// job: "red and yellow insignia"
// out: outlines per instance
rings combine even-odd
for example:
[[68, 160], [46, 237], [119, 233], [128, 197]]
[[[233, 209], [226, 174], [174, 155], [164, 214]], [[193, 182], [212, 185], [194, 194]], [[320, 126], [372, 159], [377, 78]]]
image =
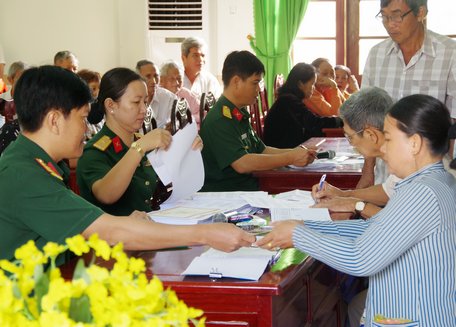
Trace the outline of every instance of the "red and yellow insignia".
[[112, 140], [107, 136], [105, 135], [102, 137], [93, 144], [94, 147], [104, 152], [108, 147], [111, 144]]
[[36, 162], [44, 169], [50, 174], [58, 179], [63, 181], [63, 177], [59, 174], [57, 170], [51, 162], [50, 161], [47, 165], [42, 159], [38, 158], [35, 158]]
[[113, 138], [112, 141], [115, 152], [118, 153], [123, 149], [122, 143], [119, 136], [117, 136]]
[[228, 117], [226, 118], [232, 119], [231, 111], [229, 107], [225, 106], [223, 106], [222, 110], [223, 116]]
[[234, 108], [232, 112], [232, 113], [238, 121], [241, 121], [243, 117], [243, 114], [238, 110], [240, 109]]

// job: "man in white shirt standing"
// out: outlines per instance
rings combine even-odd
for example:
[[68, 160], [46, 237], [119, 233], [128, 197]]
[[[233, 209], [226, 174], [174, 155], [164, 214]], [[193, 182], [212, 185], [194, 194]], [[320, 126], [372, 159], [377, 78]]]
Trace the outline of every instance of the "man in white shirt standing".
[[205, 62], [206, 52], [207, 47], [203, 39], [193, 37], [189, 37], [184, 40], [181, 45], [181, 56], [184, 67], [184, 73], [183, 86], [191, 91], [199, 97], [200, 97], [202, 93], [212, 92], [217, 99], [220, 96], [222, 91], [220, 84], [215, 76], [208, 72], [203, 70]]
[[151, 117], [154, 117], [157, 123], [157, 127], [163, 127], [170, 119], [173, 102], [177, 99], [177, 96], [171, 92], [159, 86], [160, 79], [158, 70], [155, 64], [148, 60], [141, 60], [137, 62], [136, 70], [146, 81], [148, 92], [148, 101], [151, 112], [147, 114], [145, 121], [146, 129], [150, 131], [150, 121]]

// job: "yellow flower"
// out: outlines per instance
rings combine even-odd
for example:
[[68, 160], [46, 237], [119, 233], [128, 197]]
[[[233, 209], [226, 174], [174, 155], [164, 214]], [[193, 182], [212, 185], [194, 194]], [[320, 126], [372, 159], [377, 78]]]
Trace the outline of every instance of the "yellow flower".
[[111, 248], [107, 242], [103, 240], [99, 239], [97, 234], [92, 234], [89, 239], [88, 242], [89, 246], [95, 250], [97, 256], [101, 257], [105, 260], [109, 260], [111, 255]]
[[48, 242], [43, 248], [46, 257], [50, 258], [54, 258], [58, 256], [59, 254], [63, 253], [66, 249], [66, 247], [62, 245], [52, 242]]
[[43, 312], [40, 317], [39, 321], [41, 326], [52, 327], [70, 327], [74, 325], [69, 318], [66, 313], [58, 312]]
[[32, 257], [39, 260], [36, 261], [44, 260], [43, 255], [41, 251], [39, 251], [34, 242], [34, 241], [30, 240], [25, 244], [23, 245], [15, 251], [15, 258], [19, 260], [28, 260]]
[[80, 256], [85, 253], [89, 253], [90, 249], [87, 243], [83, 237], [82, 235], [78, 234], [73, 237], [69, 238], [66, 239], [66, 243], [68, 244], [70, 251], [71, 251], [77, 255]]
[[43, 311], [53, 311], [61, 300], [70, 298], [71, 294], [71, 285], [62, 278], [58, 278], [50, 282], [49, 286], [49, 290], [47, 294], [43, 296], [42, 301], [42, 307]]
[[7, 260], [0, 260], [0, 268], [12, 274], [16, 274], [20, 272], [21, 270], [21, 268]]
[[129, 270], [135, 274], [138, 274], [145, 271], [146, 269], [145, 263], [143, 259], [139, 258], [131, 257], [129, 260]]

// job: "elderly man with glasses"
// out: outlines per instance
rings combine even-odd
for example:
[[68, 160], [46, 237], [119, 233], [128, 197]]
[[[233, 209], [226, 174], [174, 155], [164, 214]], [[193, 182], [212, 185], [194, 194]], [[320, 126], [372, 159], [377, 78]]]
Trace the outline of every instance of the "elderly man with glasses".
[[[371, 49], [363, 72], [362, 87], [371, 86], [377, 86], [386, 90], [395, 101], [412, 94], [425, 94], [433, 96], [446, 104], [452, 117], [456, 119], [456, 42], [448, 37], [441, 35], [427, 29], [425, 24], [427, 13], [427, 0], [380, 0], [380, 11], [376, 16], [383, 24], [389, 36], [386, 40], [382, 41]], [[364, 187], [373, 183], [374, 160], [366, 160], [359, 186]], [[383, 182], [376, 175], [375, 183]]]
[[[345, 136], [357, 151], [362, 154], [365, 158], [381, 158], [383, 154], [381, 148], [384, 142], [383, 125], [384, 119], [393, 103], [391, 98], [386, 91], [377, 87], [367, 87], [353, 94], [340, 108], [340, 116], [343, 120], [344, 124], [343, 128]], [[362, 189], [348, 190], [343, 191], [327, 183], [325, 183], [321, 191], [318, 184], [313, 186], [313, 195], [318, 203], [315, 207], [322, 207], [329, 208], [332, 212], [347, 213], [347, 215], [338, 215], [336, 219], [348, 218], [355, 213], [362, 218], [367, 219], [377, 213], [388, 201], [391, 196], [394, 192], [393, 188], [398, 179], [393, 175], [389, 175], [384, 162], [380, 159], [379, 164], [385, 182]]]

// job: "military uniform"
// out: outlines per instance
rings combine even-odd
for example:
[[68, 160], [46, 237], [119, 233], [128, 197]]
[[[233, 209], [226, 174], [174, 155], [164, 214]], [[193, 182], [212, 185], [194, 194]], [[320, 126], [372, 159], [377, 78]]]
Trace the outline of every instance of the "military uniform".
[[103, 214], [102, 210], [91, 204], [68, 189], [65, 183], [69, 175], [69, 168], [62, 162], [57, 165], [43, 149], [23, 135], [19, 135], [17, 139], [5, 150], [0, 159], [0, 258], [12, 260], [16, 249], [30, 240], [34, 240], [38, 247], [42, 247], [49, 241], [63, 244], [65, 238], [73, 236], [82, 232], [94, 221]]
[[150, 201], [156, 187], [157, 181], [157, 176], [145, 155], [142, 159], [134, 174], [130, 183], [123, 195], [114, 204], [108, 205], [100, 203], [94, 196], [92, 192], [92, 187], [94, 183], [102, 178], [119, 162], [129, 149], [116, 134], [105, 125], [86, 145], [82, 157], [78, 160], [77, 169], [77, 181], [80, 191], [81, 196], [101, 208], [106, 212], [115, 215], [129, 215], [135, 210], [145, 211], [147, 212], [151, 211]]
[[204, 143], [204, 147], [202, 153], [205, 171], [205, 179], [202, 191], [251, 191], [259, 189], [258, 180], [251, 174], [238, 174], [231, 166], [232, 163], [245, 155], [249, 153], [261, 153], [265, 150], [265, 146], [253, 130], [250, 124], [249, 119], [250, 115], [245, 108], [238, 109], [226, 98], [222, 95], [212, 109], [208, 113], [201, 126], [200, 135]]

